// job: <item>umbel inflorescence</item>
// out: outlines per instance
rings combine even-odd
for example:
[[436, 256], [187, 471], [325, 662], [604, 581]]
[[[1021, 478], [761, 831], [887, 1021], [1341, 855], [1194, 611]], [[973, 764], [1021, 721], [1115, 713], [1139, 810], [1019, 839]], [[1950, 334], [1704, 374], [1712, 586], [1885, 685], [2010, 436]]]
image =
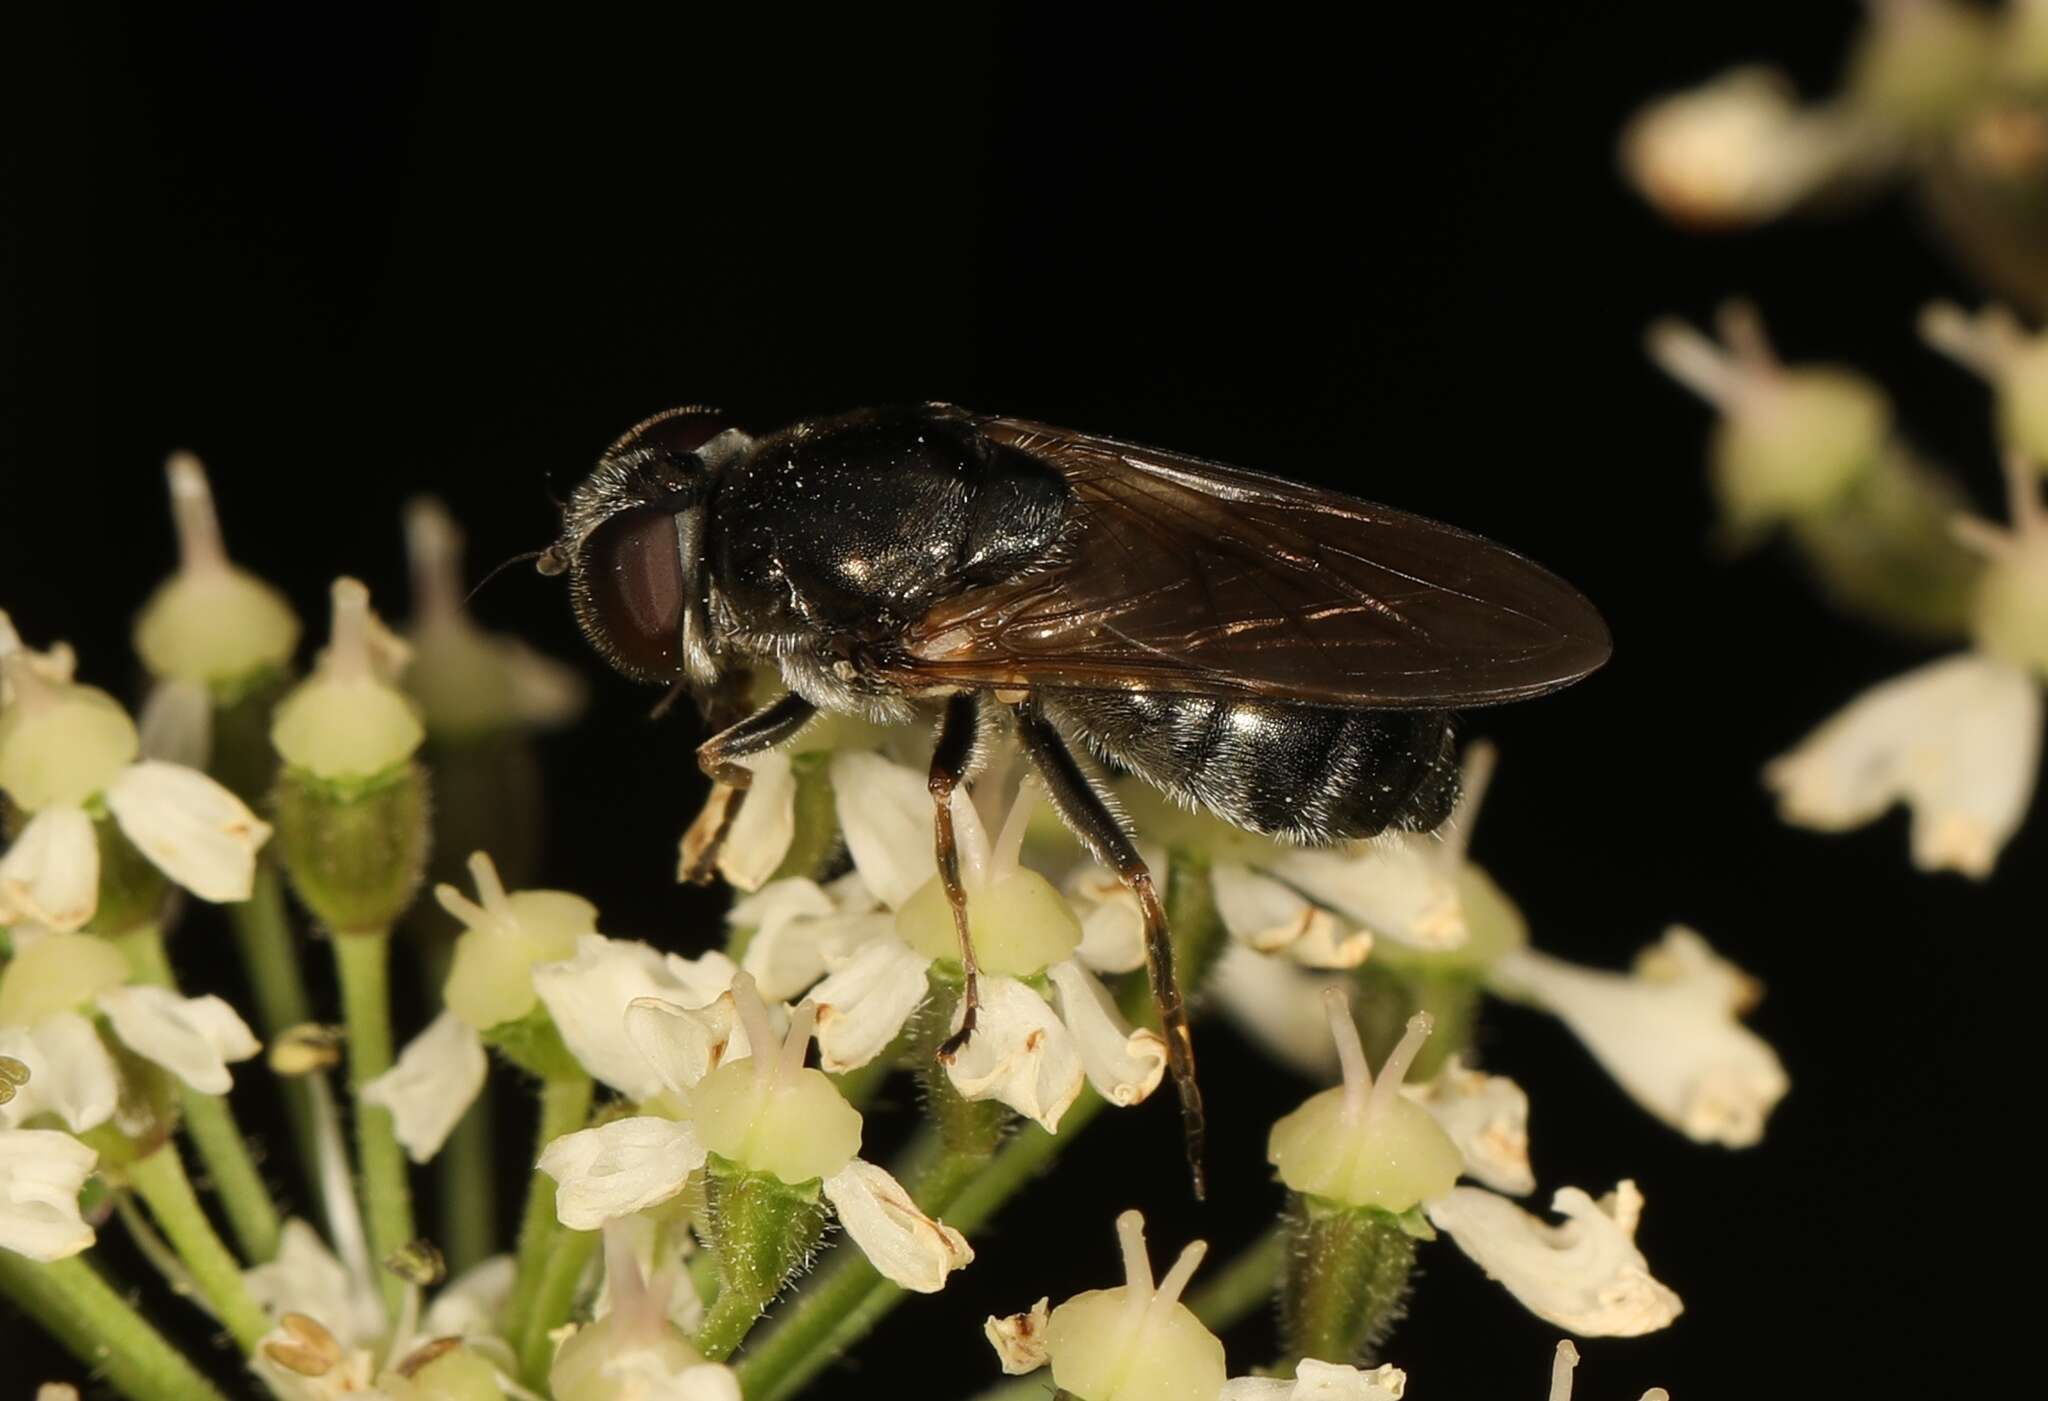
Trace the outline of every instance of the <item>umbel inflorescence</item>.
[[[155, 682], [137, 717], [80, 678], [62, 644], [34, 645], [0, 614], [0, 771], [12, 839], [0, 866], [7, 963], [0, 975], [0, 1277], [12, 1297], [127, 1395], [209, 1396], [223, 1359], [183, 1357], [164, 1336], [167, 1310], [201, 1308], [239, 1353], [250, 1382], [287, 1397], [772, 1397], [794, 1394], [903, 1296], [976, 1286], [975, 1233], [1097, 1116], [1154, 1094], [1168, 1059], [1150, 1009], [1136, 899], [1045, 815], [1019, 765], [999, 758], [951, 800], [983, 979], [979, 1029], [954, 1055], [935, 1054], [959, 1027], [962, 968], [933, 853], [920, 730], [834, 721], [753, 762], [755, 786], [718, 859], [739, 896], [719, 937], [624, 937], [581, 895], [519, 886], [491, 849], [469, 850], [430, 883], [438, 786], [454, 792], [575, 712], [578, 692], [556, 665], [479, 631], [455, 607], [453, 527], [429, 505], [409, 516], [421, 617], [403, 634], [382, 623], [361, 583], [336, 581], [326, 643], [296, 676], [297, 623], [276, 592], [228, 561], [195, 460], [169, 464], [182, 564], [140, 615], [137, 646]], [[1229, 1297], [1181, 1303], [1194, 1254], [1164, 1280], [989, 1324], [1005, 1368], [1045, 1361], [1070, 1395], [1398, 1395], [1402, 1374], [1379, 1358], [1420, 1250], [1462, 1251], [1538, 1315], [1583, 1338], [1657, 1330], [1681, 1311], [1631, 1240], [1643, 1200], [1628, 1180], [1603, 1197], [1563, 1186], [1545, 1216], [1515, 1202], [1532, 1191], [1527, 1099], [1510, 1078], [1471, 1066], [1470, 1029], [1488, 992], [1554, 1010], [1658, 1117], [1700, 1140], [1752, 1144], [1786, 1082], [1774, 1055], [1736, 1020], [1750, 985], [1689, 931], [1674, 930], [1628, 975], [1573, 967], [1533, 950], [1521, 913], [1467, 856], [1492, 753], [1474, 746], [1452, 834], [1305, 851], [1177, 813], [1155, 852], [1190, 978], [1284, 1061], [1343, 1082], [1275, 1123], [1269, 1154], [1286, 1199]], [[506, 1253], [477, 1220], [495, 1096], [534, 1093], [540, 1122], [521, 1230]], [[180, 990], [182, 897], [224, 905], [257, 996], [247, 1010]], [[866, 1156], [866, 1113], [896, 1074], [916, 1078], [922, 1125], [891, 1166]], [[1213, 1332], [1277, 1294], [1285, 1354], [1228, 1366]], [[259, 1166], [237, 1119], [263, 1078], [285, 1092], [290, 1147]], [[94, 1250], [105, 1232], [127, 1233], [159, 1276], [137, 1299]], [[434, 1014], [404, 1036], [392, 1025], [392, 977], [427, 979]], [[1185, 1342], [1191, 1362], [1175, 1391], [1133, 1357]], [[340, 1008], [310, 1004], [304, 963], [334, 960]], [[443, 1199], [413, 1200], [420, 1163]]]
[[[1268, 1230], [1234, 1261], [1191, 1244], [1158, 1273], [1135, 1211], [1071, 1231], [1122, 1246], [1122, 1280], [1057, 1302], [1007, 1274], [992, 1220], [1032, 1221], [1034, 1183], [1095, 1120], [1158, 1092], [1170, 1058], [1144, 982], [1143, 911], [1115, 874], [1085, 857], [1004, 745], [949, 804], [982, 974], [978, 1029], [952, 1056], [965, 974], [931, 839], [930, 732], [829, 718], [749, 763], [753, 787], [737, 815], [713, 807], [683, 840], [682, 866], [709, 850], [736, 897], [721, 929], [615, 929], [584, 894], [538, 888], [536, 735], [577, 719], [578, 675], [467, 618], [455, 526], [429, 502], [407, 511], [413, 621], [394, 631], [353, 579], [334, 583], [324, 645], [308, 659], [289, 603], [228, 556], [197, 461], [168, 465], [180, 566], [138, 610], [133, 642], [150, 684], [130, 708], [38, 629], [33, 597], [0, 612], [0, 927], [0, 1290], [115, 1392], [135, 1398], [787, 1398], [806, 1389], [891, 1309], [966, 1288], [992, 1347], [984, 1374], [935, 1379], [872, 1356], [863, 1380], [902, 1395], [1074, 1396], [1082, 1401], [1385, 1401], [1432, 1372], [1396, 1330], [1418, 1262], [1483, 1269], [1516, 1307], [1581, 1340], [1671, 1327], [1683, 1306], [1635, 1242], [1645, 1199], [1620, 1161], [1597, 1183], [1541, 1182], [1541, 1118], [1512, 1077], [1512, 1043], [1477, 1061], [1474, 1029], [1495, 998], [1553, 1013], [1646, 1112], [1698, 1143], [1753, 1147], [1789, 1084], [1777, 1054], [1742, 1022], [1760, 989], [1691, 928], [1668, 928], [1623, 971], [1574, 966], [1541, 950], [1554, 911], [1524, 911], [1471, 858], [1482, 810], [1497, 756], [1469, 744], [1458, 808], [1442, 833], [1311, 850], [1264, 840], [1130, 792], [1185, 984], [1275, 1060], [1329, 1086], [1276, 1116], [1263, 1146], [1274, 1188]], [[1930, 308], [1926, 339], [1989, 383], [2007, 460], [2004, 520], [1990, 524], [1897, 431], [1886, 395], [1854, 371], [1784, 362], [1740, 303], [1711, 339], [1675, 321], [1652, 330], [1653, 358], [1715, 408], [1710, 478], [1731, 539], [1786, 538], [1831, 598], [1948, 651], [1861, 698], [1761, 771], [1790, 822], [1833, 830], [1909, 805], [1915, 863], [1985, 876], [2031, 801], [2048, 658], [2048, 563], [2037, 476], [2048, 455], [2048, 377], [2036, 219], [2048, 5], [1876, 4], [1844, 94], [1809, 108], [1754, 71], [1649, 107], [1624, 136], [1624, 169], [1662, 210], [1691, 223], [1754, 224], [1887, 176], [1914, 182], [1971, 260], [2021, 311]], [[516, 1240], [492, 1231], [498, 1116], [521, 1094], [538, 1108]], [[200, 904], [221, 905], [252, 996], [241, 1008], [180, 982], [211, 963]], [[1234, 1357], [1222, 1339], [1272, 1302], [1277, 1347]], [[270, 1094], [283, 1102], [260, 1161], [243, 1124]], [[394, 1026], [394, 978], [424, 985], [426, 1015]], [[1558, 1344], [1549, 1396], [1568, 1401], [1578, 1349]], [[894, 1154], [869, 1119], [891, 1111], [916, 1119]], [[331, 960], [338, 1003], [311, 1000], [306, 966]], [[188, 1353], [171, 1340], [212, 1332], [217, 1351]]]

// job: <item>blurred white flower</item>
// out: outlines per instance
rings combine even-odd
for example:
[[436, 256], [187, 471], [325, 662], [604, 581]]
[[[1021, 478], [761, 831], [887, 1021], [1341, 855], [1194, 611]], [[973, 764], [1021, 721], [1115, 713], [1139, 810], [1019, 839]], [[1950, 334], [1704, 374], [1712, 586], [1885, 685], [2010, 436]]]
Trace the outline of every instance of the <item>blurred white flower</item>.
[[2040, 684], [2019, 668], [1974, 651], [1938, 661], [1869, 689], [1765, 770], [1765, 782], [1778, 796], [1781, 816], [1788, 822], [1824, 831], [1841, 831], [1868, 823], [1899, 801], [1912, 808], [1912, 860], [1921, 870], [1954, 870], [1980, 879], [1990, 874], [1999, 852], [2024, 818], [2037, 780], [2043, 716]]
[[1801, 109], [1782, 73], [1750, 66], [1725, 73], [1702, 87], [1659, 98], [1630, 119], [1621, 141], [1623, 170], [1644, 198], [1675, 223], [1707, 228], [1738, 227], [1768, 221], [1843, 173], [1874, 158], [1871, 137], [1844, 112], [1831, 109]]
[[79, 1196], [97, 1163], [97, 1152], [62, 1131], [0, 1128], [0, 1247], [45, 1263], [77, 1254], [95, 1243], [95, 1231], [80, 1217]]
[[96, 1001], [117, 1036], [134, 1051], [168, 1069], [193, 1088], [207, 1094], [225, 1095], [233, 1083], [227, 1064], [248, 1059], [262, 1051], [261, 1043], [236, 1011], [225, 1000], [213, 995], [185, 998], [169, 988], [137, 985], [111, 989], [100, 994]]
[[1790, 1086], [1781, 1062], [1770, 1046], [1737, 1019], [1759, 996], [1756, 982], [1714, 953], [1698, 933], [1674, 925], [1659, 942], [1641, 951], [1632, 974], [1582, 968], [1528, 949], [1504, 955], [1489, 975], [1492, 988], [1508, 997], [1542, 1006], [1558, 1015], [1631, 1097], [1661, 1120], [1698, 1141], [1745, 1148], [1760, 1141], [1767, 1115]]
[[1567, 1219], [1554, 1227], [1502, 1197], [1478, 1188], [1458, 1187], [1426, 1204], [1428, 1219], [1534, 1314], [1580, 1336], [1635, 1336], [1667, 1327], [1683, 1309], [1677, 1294], [1654, 1278], [1634, 1240], [1643, 1200], [1633, 1181], [1625, 1181], [1598, 1202], [1578, 1188], [1563, 1188], [1553, 1197], [1553, 1209]]

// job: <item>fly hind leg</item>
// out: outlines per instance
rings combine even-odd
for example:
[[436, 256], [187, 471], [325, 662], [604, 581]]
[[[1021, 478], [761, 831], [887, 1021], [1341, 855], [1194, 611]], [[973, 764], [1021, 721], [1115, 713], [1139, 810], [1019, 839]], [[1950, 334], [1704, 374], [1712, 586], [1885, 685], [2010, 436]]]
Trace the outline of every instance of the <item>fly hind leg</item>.
[[1187, 1156], [1197, 1199], [1205, 1195], [1204, 1147], [1205, 1114], [1197, 1079], [1189, 1020], [1174, 969], [1173, 951], [1163, 905], [1151, 874], [1125, 830], [1090, 781], [1057, 729], [1042, 714], [1033, 700], [1026, 700], [1015, 707], [1020, 740], [1045, 784], [1054, 807], [1098, 860], [1112, 867], [1139, 902], [1143, 920], [1148, 972], [1181, 1108]]
[[963, 692], [947, 698], [930, 767], [928, 786], [934, 805], [934, 841], [938, 873], [953, 916], [964, 974], [961, 1027], [939, 1047], [939, 1059], [948, 1062], [966, 1045], [976, 1028], [979, 1003], [979, 970], [968, 922], [966, 894], [962, 880], [951, 805], [952, 796], [971, 768], [980, 735], [980, 702], [974, 694]]

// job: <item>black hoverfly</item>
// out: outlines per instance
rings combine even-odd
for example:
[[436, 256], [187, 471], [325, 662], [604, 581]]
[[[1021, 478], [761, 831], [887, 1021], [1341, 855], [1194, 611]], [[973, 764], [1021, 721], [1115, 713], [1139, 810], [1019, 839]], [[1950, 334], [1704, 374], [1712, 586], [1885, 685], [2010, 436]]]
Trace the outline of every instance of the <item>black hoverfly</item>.
[[[1584, 596], [1528, 559], [1469, 533], [1332, 492], [1156, 449], [941, 404], [857, 411], [752, 437], [705, 408], [679, 408], [641, 422], [611, 446], [565, 506], [562, 537], [539, 558], [542, 573], [569, 573], [577, 619], [593, 645], [625, 675], [688, 690], [714, 709], [754, 667], [778, 672], [788, 693], [716, 732], [697, 752], [732, 818], [751, 776], [738, 760], [789, 740], [822, 709], [902, 724], [930, 706], [939, 712], [930, 776], [938, 869], [953, 909], [966, 979], [960, 1045], [975, 1027], [976, 977], [948, 798], [973, 769], [994, 715], [1005, 709], [1056, 810], [1090, 851], [1132, 889], [1144, 914], [1150, 980], [1162, 1020], [1199, 1194], [1203, 1114], [1160, 892], [1077, 748], [1246, 830], [1314, 844], [1438, 826], [1457, 797], [1450, 711], [1540, 695], [1585, 677], [1609, 657], [1608, 629]], [[708, 878], [721, 826], [695, 862]]]

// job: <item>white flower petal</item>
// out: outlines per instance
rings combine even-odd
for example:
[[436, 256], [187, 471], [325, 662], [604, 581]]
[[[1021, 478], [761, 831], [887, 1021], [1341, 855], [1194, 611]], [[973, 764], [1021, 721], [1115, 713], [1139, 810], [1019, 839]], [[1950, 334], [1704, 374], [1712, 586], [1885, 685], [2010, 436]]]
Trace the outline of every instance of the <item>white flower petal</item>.
[[395, 1065], [363, 1086], [360, 1097], [365, 1103], [381, 1106], [392, 1114], [398, 1139], [416, 1164], [430, 1161], [483, 1089], [489, 1065], [480, 1035], [452, 1011], [444, 1011], [403, 1050]]
[[159, 680], [151, 690], [137, 720], [140, 755], [201, 771], [206, 767], [211, 752], [213, 700], [208, 686], [198, 680]]
[[1553, 1227], [1500, 1196], [1478, 1188], [1460, 1187], [1425, 1205], [1429, 1220], [1534, 1314], [1579, 1336], [1635, 1336], [1667, 1327], [1683, 1309], [1678, 1295], [1653, 1277], [1633, 1238], [1643, 1202], [1633, 1182], [1626, 1180], [1598, 1203], [1579, 1188], [1560, 1189], [1551, 1208], [1568, 1219]]
[[683, 1096], [724, 1060], [741, 1058], [751, 1053], [730, 997], [723, 997], [704, 1007], [691, 1009], [657, 998], [639, 998], [630, 1003], [623, 1014], [626, 1036], [656, 1073], [665, 1089]]
[[1494, 1189], [1513, 1195], [1528, 1195], [1537, 1185], [1528, 1157], [1527, 1121], [1529, 1106], [1526, 1093], [1512, 1079], [1466, 1067], [1457, 1056], [1452, 1056], [1434, 1079], [1424, 1085], [1404, 1084], [1399, 1089], [1405, 1097], [1423, 1107], [1449, 1135], [1464, 1157], [1466, 1174]]
[[290, 1312], [318, 1320], [345, 1348], [374, 1345], [385, 1326], [381, 1300], [367, 1281], [357, 1280], [327, 1246], [317, 1231], [305, 1221], [294, 1217], [284, 1222], [275, 1259], [244, 1272], [243, 1280], [254, 1301], [275, 1320]]
[[105, 790], [105, 802], [123, 832], [148, 859], [179, 885], [212, 902], [233, 902], [247, 900], [252, 892], [256, 854], [272, 832], [270, 826], [255, 816], [231, 791], [198, 770], [156, 760], [141, 760], [122, 771]]
[[1462, 947], [1469, 935], [1456, 879], [1458, 862], [1437, 838], [1399, 833], [1370, 843], [1362, 849], [1289, 850], [1267, 864], [1270, 873], [1323, 906], [1337, 912], [1379, 937], [1418, 949], [1440, 951]]
[[1979, 878], [1989, 875], [1999, 852], [2025, 815], [2037, 780], [2043, 719], [2041, 688], [2025, 671], [1973, 652], [1922, 667], [1865, 692], [1765, 769], [1765, 783], [1777, 794], [1783, 820], [1827, 832], [1863, 825], [1899, 801], [1913, 812], [1912, 848], [1915, 865], [1926, 870], [1952, 869]]
[[1405, 1394], [1406, 1373], [1388, 1364], [1366, 1372], [1351, 1366], [1304, 1359], [1298, 1363], [1294, 1380], [1242, 1377], [1226, 1382], [1216, 1401], [1400, 1401]]
[[80, 1215], [78, 1198], [97, 1161], [96, 1153], [68, 1134], [53, 1130], [0, 1129], [0, 1247], [45, 1263], [75, 1255], [94, 1244], [96, 1234]]
[[1160, 1085], [1169, 1055], [1162, 1035], [1147, 1028], [1131, 1029], [1102, 984], [1076, 961], [1068, 960], [1051, 966], [1046, 972], [1055, 989], [1060, 1017], [1072, 1035], [1089, 1081], [1113, 1105], [1128, 1106], [1142, 1102]]
[[535, 966], [532, 982], [569, 1050], [588, 1072], [631, 1099], [645, 1100], [665, 1088], [656, 1068], [627, 1035], [625, 1009], [638, 998], [652, 998], [693, 1009], [712, 1003], [729, 987], [735, 967], [722, 953], [708, 953], [693, 961], [660, 952], [643, 943], [589, 934], [580, 936], [572, 959]]
[[[1145, 964], [1143, 913], [1135, 894], [1112, 872], [1092, 860], [1081, 863], [1067, 878], [1062, 889], [1081, 915], [1082, 939], [1075, 953], [1085, 966], [1102, 973], [1131, 972]], [[1167, 888], [1166, 851], [1143, 844], [1140, 849], [1160, 891]]]
[[754, 928], [743, 962], [765, 1000], [792, 1001], [831, 970], [843, 965], [867, 942], [894, 932], [894, 915], [876, 903], [855, 872], [824, 887], [803, 878], [775, 882], [736, 904], [727, 917], [730, 928]]
[[1337, 1052], [1329, 1031], [1322, 998], [1326, 988], [1345, 988], [1348, 981], [1342, 975], [1311, 972], [1283, 958], [1260, 954], [1234, 941], [1226, 945], [1203, 991], [1249, 1036], [1277, 1060], [1316, 1080], [1332, 1080], [1338, 1072]]
[[905, 1189], [887, 1171], [855, 1157], [839, 1172], [823, 1180], [822, 1190], [833, 1206], [842, 1227], [884, 1277], [910, 1292], [931, 1293], [941, 1290], [949, 1273], [970, 1263], [975, 1255], [962, 1234], [920, 1212]]
[[983, 1333], [997, 1353], [1002, 1371], [1007, 1375], [1025, 1375], [1049, 1365], [1050, 1357], [1045, 1335], [1049, 1321], [1049, 1297], [1042, 1297], [1028, 1312], [1007, 1316], [989, 1316], [985, 1321]]
[[1348, 930], [1334, 914], [1308, 900], [1284, 883], [1235, 863], [1221, 863], [1211, 872], [1218, 913], [1230, 935], [1261, 953], [1285, 952], [1304, 966], [1339, 969], [1357, 967], [1369, 955], [1373, 936], [1366, 930]]
[[122, 1042], [139, 1054], [167, 1068], [193, 1088], [207, 1094], [226, 1094], [233, 1083], [227, 1064], [248, 1059], [262, 1050], [261, 1043], [233, 1007], [214, 994], [186, 999], [168, 988], [133, 984], [99, 993], [97, 1004]]
[[556, 1210], [561, 1224], [577, 1230], [594, 1230], [608, 1220], [652, 1207], [675, 1196], [707, 1158], [705, 1147], [690, 1124], [651, 1116], [624, 1118], [555, 1139], [542, 1153], [536, 1166], [557, 1181]]
[[862, 945], [845, 965], [811, 989], [809, 1000], [816, 1006], [816, 1032], [821, 1068], [834, 1075], [867, 1064], [884, 1051], [929, 994], [929, 961], [894, 936], [874, 939]]
[[729, 884], [742, 891], [758, 891], [782, 864], [794, 839], [797, 784], [790, 756], [773, 750], [739, 761], [753, 773], [753, 781], [720, 849], [717, 867]]
[[934, 839], [934, 807], [926, 775], [888, 761], [871, 752], [848, 750], [835, 753], [829, 765], [837, 815], [848, 850], [868, 889], [891, 910], [898, 908], [937, 872]]
[[99, 878], [98, 844], [90, 817], [78, 806], [58, 805], [34, 814], [0, 861], [0, 923], [33, 922], [57, 931], [73, 931], [88, 921], [96, 910]]
[[[1084, 1067], [1072, 1036], [1037, 992], [1015, 978], [984, 975], [981, 979], [977, 1029], [946, 1067], [954, 1087], [968, 1100], [997, 1099], [1052, 1132], [1083, 1086]], [[957, 1007], [951, 1024], [956, 1032], [962, 1023], [965, 1008]]]
[[1767, 1115], [1790, 1086], [1783, 1065], [1769, 1045], [1737, 1020], [1737, 1012], [1754, 999], [1754, 983], [1719, 957], [1691, 930], [1675, 927], [1640, 957], [1634, 975], [1583, 968], [1528, 950], [1510, 952], [1489, 973], [1490, 984], [1506, 996], [1535, 1003], [1556, 1013], [1630, 1096], [1663, 1121], [1698, 1141], [1747, 1148], [1760, 1140]]
[[0, 1028], [0, 1053], [20, 1061], [29, 1071], [29, 1080], [17, 1088], [13, 1101], [0, 1106], [0, 1128], [12, 1128], [42, 1113], [56, 1114], [73, 1133], [82, 1133], [110, 1120], [120, 1100], [120, 1077], [114, 1061], [92, 1023], [80, 1013], [65, 1011], [44, 1017], [31, 1028]]

